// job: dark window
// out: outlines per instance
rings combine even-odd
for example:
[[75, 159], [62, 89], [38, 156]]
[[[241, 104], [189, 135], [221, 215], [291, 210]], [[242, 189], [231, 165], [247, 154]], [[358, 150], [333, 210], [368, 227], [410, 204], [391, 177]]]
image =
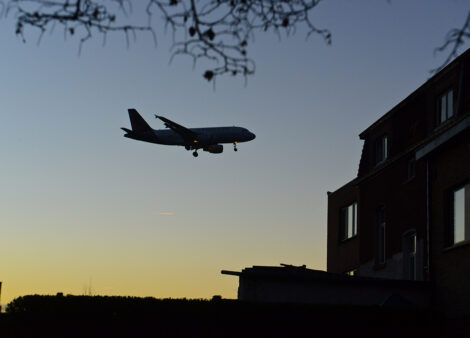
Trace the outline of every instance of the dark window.
[[377, 235], [378, 233], [377, 240], [377, 263], [380, 264], [384, 264], [385, 262], [386, 254], [385, 256], [386, 232], [385, 209], [384, 207], [380, 207], [377, 212]]
[[470, 184], [466, 184], [465, 186], [459, 188], [452, 191], [451, 216], [452, 216], [451, 227], [451, 237], [450, 244], [454, 244], [465, 241], [470, 239]]
[[413, 158], [408, 161], [408, 167], [407, 169], [408, 175], [407, 175], [409, 180], [415, 177], [415, 174], [416, 160]]
[[453, 90], [451, 89], [446, 92], [440, 96], [437, 103], [438, 105], [438, 124], [441, 124], [449, 119], [454, 115], [453, 94]]
[[411, 280], [416, 280], [416, 260], [417, 242], [416, 231], [411, 231], [404, 234], [403, 239], [403, 252], [404, 278]]
[[381, 163], [385, 161], [387, 159], [388, 155], [388, 139], [386, 135], [385, 135], [376, 140], [375, 148], [376, 146], [376, 165]]
[[350, 238], [356, 235], [357, 231], [357, 203], [355, 202], [345, 207], [340, 210], [340, 239], [343, 240]]

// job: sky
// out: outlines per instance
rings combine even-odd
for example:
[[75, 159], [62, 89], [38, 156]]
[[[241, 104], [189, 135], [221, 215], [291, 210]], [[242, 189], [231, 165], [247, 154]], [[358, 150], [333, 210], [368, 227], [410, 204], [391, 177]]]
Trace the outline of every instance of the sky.
[[[181, 56], [169, 64], [169, 35], [159, 33], [156, 49], [149, 35], [141, 34], [129, 49], [120, 34], [109, 36], [105, 47], [98, 35], [84, 45], [79, 56], [77, 39], [64, 40], [60, 30], [46, 35], [38, 45], [36, 30], [26, 30], [27, 43], [15, 36], [12, 18], [0, 19], [0, 117], [0, 188], [0, 279], [3, 283], [1, 304], [25, 294], [84, 294], [144, 296], [163, 298], [209, 298], [215, 295], [236, 299], [238, 278], [219, 274], [222, 269], [238, 271], [253, 265], [305, 264], [310, 268], [326, 270], [327, 191], [333, 191], [356, 176], [362, 144], [357, 135], [431, 77], [430, 70], [440, 65], [448, 54], [435, 54], [433, 49], [442, 44], [447, 31], [463, 24], [470, 6], [467, 0], [356, 0], [324, 0], [311, 15], [316, 26], [330, 29], [334, 37], [331, 47], [314, 35], [307, 41], [302, 31], [288, 38], [259, 33], [247, 52], [256, 62], [256, 74], [246, 81], [236, 77], [218, 78], [215, 88], [202, 78], [203, 67], [193, 68], [190, 60]], [[135, 107], [155, 130], [164, 126], [152, 116], [157, 113], [188, 127], [240, 125], [257, 134], [255, 141], [240, 144], [236, 153], [229, 144], [221, 155], [201, 152], [197, 159], [183, 148], [154, 145], [124, 138], [120, 127], [130, 127], [126, 109]]]

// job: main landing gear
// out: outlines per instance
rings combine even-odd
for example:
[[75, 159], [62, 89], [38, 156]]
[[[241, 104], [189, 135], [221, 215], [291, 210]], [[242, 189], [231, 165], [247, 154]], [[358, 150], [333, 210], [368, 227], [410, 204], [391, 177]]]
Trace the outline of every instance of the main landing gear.
[[192, 154], [193, 154], [194, 157], [198, 157], [198, 155], [197, 148], [194, 148], [189, 145], [185, 145], [185, 148], [187, 151], [194, 150]]
[[234, 147], [234, 150], [235, 152], [238, 151], [237, 147], [237, 143], [239, 142], [235, 142], [233, 143]]

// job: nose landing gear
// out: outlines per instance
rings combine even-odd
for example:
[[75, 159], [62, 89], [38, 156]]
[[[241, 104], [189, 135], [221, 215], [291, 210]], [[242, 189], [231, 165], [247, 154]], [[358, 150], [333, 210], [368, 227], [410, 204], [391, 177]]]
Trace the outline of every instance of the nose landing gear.
[[237, 147], [237, 143], [239, 142], [235, 142], [233, 143], [234, 147], [234, 150], [235, 152], [238, 151]]
[[194, 157], [198, 157], [198, 154], [196, 150], [192, 153]]

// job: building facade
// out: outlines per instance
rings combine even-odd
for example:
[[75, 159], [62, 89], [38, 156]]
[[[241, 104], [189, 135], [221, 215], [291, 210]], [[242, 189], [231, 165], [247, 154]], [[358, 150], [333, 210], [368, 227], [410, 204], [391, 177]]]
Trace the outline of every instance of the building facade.
[[309, 269], [304, 266], [296, 266], [281, 264], [284, 266], [255, 266], [243, 269], [241, 272], [222, 270], [221, 274], [239, 276], [238, 300], [256, 302], [290, 303], [343, 305], [382, 306], [426, 308], [430, 305], [429, 292], [430, 284], [424, 281], [414, 282], [403, 280], [380, 279], [354, 276]]
[[328, 216], [327, 271], [335, 273], [343, 273], [365, 277], [429, 281], [432, 286], [433, 303], [442, 308], [450, 315], [470, 314], [470, 50], [468, 50], [419, 88], [359, 135], [364, 142], [357, 177], [337, 190], [328, 194]]

